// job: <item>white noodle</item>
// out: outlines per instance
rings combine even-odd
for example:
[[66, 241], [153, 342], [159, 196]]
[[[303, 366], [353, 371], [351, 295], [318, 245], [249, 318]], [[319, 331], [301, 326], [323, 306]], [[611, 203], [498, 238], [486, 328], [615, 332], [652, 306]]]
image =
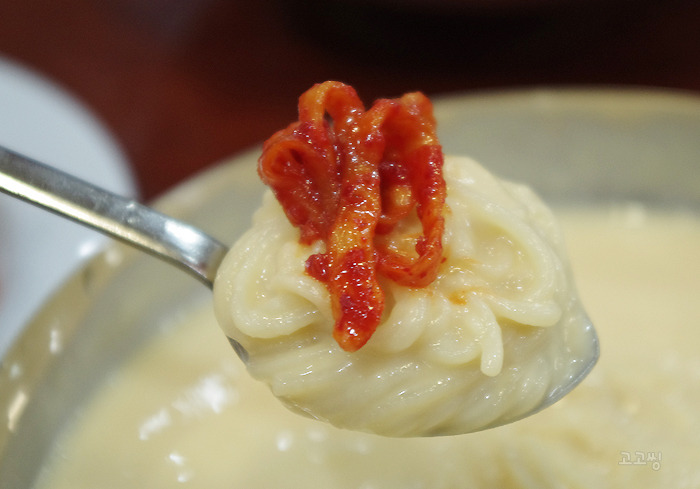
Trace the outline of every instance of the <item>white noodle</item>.
[[[223, 264], [215, 289], [215, 303], [220, 323], [228, 335], [241, 343], [250, 352], [249, 369], [253, 375], [269, 384], [273, 392], [293, 409], [305, 411], [339, 426], [401, 436], [432, 430], [438, 433], [463, 430], [466, 424], [495, 422], [526, 406], [533, 406], [566, 374], [566, 362], [557, 361], [559, 352], [573, 350], [565, 342], [584, 342], [582, 337], [564, 335], [563, 327], [575, 329], [584, 317], [578, 305], [563, 254], [562, 240], [551, 212], [527, 188], [499, 180], [468, 158], [447, 158], [444, 169], [448, 193], [444, 243], [446, 259], [435, 282], [421, 290], [402, 287], [387, 279], [382, 282], [386, 297], [385, 315], [374, 336], [360, 351], [352, 354], [341, 351], [332, 338], [333, 319], [326, 287], [305, 273], [305, 262], [310, 254], [324, 251], [321, 242], [308, 247], [299, 243], [299, 233], [287, 220], [280, 205], [268, 191], [249, 231], [236, 243]], [[447, 394], [468, 399], [470, 412], [439, 409]], [[431, 405], [436, 417], [425, 416], [423, 425], [407, 425], [410, 413], [424, 409]], [[402, 226], [406, 234], [420, 226], [415, 217]], [[406, 239], [399, 237], [389, 244], [398, 248], [407, 247]], [[487, 394], [492, 390], [505, 393], [501, 400]], [[537, 360], [541, 350], [549, 352], [544, 362]], [[504, 390], [504, 383], [515, 387]]]

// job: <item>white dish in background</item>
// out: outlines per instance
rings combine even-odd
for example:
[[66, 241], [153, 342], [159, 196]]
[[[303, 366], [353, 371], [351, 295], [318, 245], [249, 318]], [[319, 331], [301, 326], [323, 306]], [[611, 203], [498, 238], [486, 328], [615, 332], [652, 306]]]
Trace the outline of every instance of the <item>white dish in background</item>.
[[[0, 145], [56, 167], [120, 194], [131, 196], [135, 195], [135, 186], [127, 163], [120, 149], [97, 119], [74, 98], [56, 85], [16, 63], [0, 58]], [[0, 357], [5, 352], [21, 328], [58, 285], [76, 268], [77, 264], [92, 254], [107, 239], [95, 232], [0, 193]]]

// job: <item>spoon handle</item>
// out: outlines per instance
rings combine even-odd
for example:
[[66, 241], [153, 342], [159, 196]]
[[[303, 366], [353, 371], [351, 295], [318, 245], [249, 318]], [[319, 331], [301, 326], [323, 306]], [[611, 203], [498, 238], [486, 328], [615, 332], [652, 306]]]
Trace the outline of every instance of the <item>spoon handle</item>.
[[135, 201], [112, 193], [53, 168], [11, 151], [0, 147], [0, 191], [68, 218], [136, 247], [183, 269], [193, 275], [211, 288], [218, 268], [228, 248], [199, 229], [160, 213]]

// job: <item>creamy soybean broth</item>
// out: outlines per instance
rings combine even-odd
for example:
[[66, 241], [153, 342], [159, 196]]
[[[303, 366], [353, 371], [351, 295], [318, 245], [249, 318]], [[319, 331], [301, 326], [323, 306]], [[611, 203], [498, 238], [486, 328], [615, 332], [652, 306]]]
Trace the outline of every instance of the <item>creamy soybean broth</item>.
[[566, 398], [533, 417], [506, 426], [470, 435], [422, 439], [392, 439], [342, 430], [290, 413], [272, 397], [266, 387], [249, 379], [244, 367], [223, 339], [207, 303], [200, 306], [128, 361], [98, 392], [56, 442], [37, 484], [37, 488], [201, 487], [206, 488], [368, 488], [545, 487], [698, 487], [700, 480], [700, 358], [700, 306], [696, 298], [700, 285], [700, 219], [686, 215], [650, 212], [634, 205], [612, 209], [586, 209], [559, 211], [580, 292], [600, 336], [602, 357], [590, 376]]

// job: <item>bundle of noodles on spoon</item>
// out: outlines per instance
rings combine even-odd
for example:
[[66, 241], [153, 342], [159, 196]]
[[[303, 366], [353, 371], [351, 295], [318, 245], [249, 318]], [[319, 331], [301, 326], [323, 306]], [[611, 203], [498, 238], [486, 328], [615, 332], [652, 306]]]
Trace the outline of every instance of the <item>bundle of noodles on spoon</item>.
[[293, 410], [341, 427], [391, 436], [429, 436], [468, 433], [520, 419], [556, 401], [573, 388], [591, 369], [599, 353], [595, 333], [578, 299], [559, 228], [551, 212], [528, 187], [498, 179], [467, 157], [445, 157], [439, 144], [430, 101], [420, 93], [409, 93], [398, 99], [379, 99], [367, 110], [351, 86], [332, 81], [316, 85], [299, 98], [299, 120], [272, 136], [264, 145], [257, 170], [269, 188], [249, 230], [234, 245], [220, 267], [214, 286], [216, 316], [226, 334], [245, 349], [247, 367], [254, 377], [268, 384], [276, 397]]

